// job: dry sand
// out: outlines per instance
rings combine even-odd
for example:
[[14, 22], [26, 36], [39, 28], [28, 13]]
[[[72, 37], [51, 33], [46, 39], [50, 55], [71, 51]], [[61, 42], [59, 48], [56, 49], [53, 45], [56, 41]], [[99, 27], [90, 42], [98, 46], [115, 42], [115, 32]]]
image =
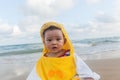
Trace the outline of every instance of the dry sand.
[[101, 79], [99, 80], [120, 80], [120, 58], [115, 58], [113, 59], [106, 59], [96, 60], [92, 60], [86, 61], [86, 62], [92, 70], [99, 74], [101, 77]]

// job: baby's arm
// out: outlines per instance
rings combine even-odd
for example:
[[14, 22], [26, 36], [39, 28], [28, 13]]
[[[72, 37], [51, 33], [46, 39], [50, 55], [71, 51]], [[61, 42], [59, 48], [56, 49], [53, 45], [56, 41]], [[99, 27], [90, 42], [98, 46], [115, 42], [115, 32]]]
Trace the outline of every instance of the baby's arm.
[[78, 75], [79, 73], [80, 78], [82, 78], [82, 80], [99, 80], [100, 78], [100, 77], [97, 73], [93, 72], [92, 71], [84, 61], [77, 55], [75, 55], [76, 60], [76, 64]]
[[90, 77], [87, 77], [83, 78], [83, 80], [94, 80], [94, 79]]

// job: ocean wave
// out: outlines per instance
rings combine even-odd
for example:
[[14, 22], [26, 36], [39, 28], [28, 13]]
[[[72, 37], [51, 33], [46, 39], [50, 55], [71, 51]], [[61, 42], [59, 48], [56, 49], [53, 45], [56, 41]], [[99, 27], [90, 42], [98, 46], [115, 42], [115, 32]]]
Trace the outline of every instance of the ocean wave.
[[73, 43], [74, 47], [83, 47], [81, 48], [87, 47], [91, 47], [91, 44], [87, 44], [79, 43]]
[[[106, 38], [101, 38], [89, 39], [77, 40], [73, 40], [72, 42], [75, 48], [75, 50], [81, 54], [89, 53], [89, 54], [93, 52], [99, 52], [104, 50], [108, 51], [106, 50], [111, 50], [120, 49], [120, 37], [108, 37]], [[41, 52], [43, 48], [43, 44], [41, 43], [35, 43], [33, 44], [24, 44], [12, 45], [0, 46], [0, 52], [1, 50], [0, 55], [1, 56], [10, 55], [14, 55], [29, 54]]]
[[73, 43], [82, 43], [79, 45], [83, 44], [82, 45], [84, 44], [84, 46], [89, 46], [87, 47], [91, 46], [95, 46], [101, 44], [115, 43], [120, 43], [120, 37], [106, 37], [104, 38], [99, 38], [87, 39], [79, 40], [75, 41], [74, 39]]
[[23, 50], [12, 51], [8, 52], [0, 53], [0, 56], [2, 56], [15, 55], [26, 54], [37, 53], [42, 51], [42, 48], [38, 49]]

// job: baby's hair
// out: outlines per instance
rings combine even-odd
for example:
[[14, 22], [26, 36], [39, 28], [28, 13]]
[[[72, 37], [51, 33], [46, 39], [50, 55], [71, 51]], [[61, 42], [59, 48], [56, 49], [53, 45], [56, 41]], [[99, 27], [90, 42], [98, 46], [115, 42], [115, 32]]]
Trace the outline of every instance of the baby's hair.
[[43, 31], [43, 36], [44, 36], [46, 31], [49, 30], [61, 30], [61, 29], [55, 26], [50, 26]]

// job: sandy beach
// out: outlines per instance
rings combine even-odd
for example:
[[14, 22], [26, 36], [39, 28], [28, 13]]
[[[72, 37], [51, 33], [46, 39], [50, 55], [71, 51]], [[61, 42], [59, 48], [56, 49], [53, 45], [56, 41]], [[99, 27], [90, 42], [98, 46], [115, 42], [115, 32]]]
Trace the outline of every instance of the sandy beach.
[[101, 76], [101, 79], [99, 80], [120, 80], [120, 75], [119, 77], [120, 71], [120, 50], [114, 50], [116, 51], [112, 51], [102, 52], [104, 53], [94, 55], [94, 59], [91, 59], [91, 57], [92, 55], [89, 56], [91, 60], [85, 60], [85, 61], [89, 66], [90, 68]]
[[[101, 77], [101, 79], [99, 80], [120, 80], [120, 75], [119, 77], [120, 71], [120, 58], [118, 56], [120, 53], [119, 51], [110, 51], [112, 52], [108, 54], [110, 55], [103, 55], [101, 54], [102, 56], [101, 56], [96, 59], [85, 60], [85, 61], [94, 72], [98, 73]], [[36, 62], [31, 62], [33, 63], [8, 63], [0, 64], [0, 76], [1, 80], [26, 80], [26, 79], [28, 75], [32, 69], [35, 63]], [[116, 54], [116, 58], [115, 56]], [[103, 58], [101, 57], [103, 56]], [[104, 57], [106, 56], [106, 58]]]
[[110, 58], [112, 59], [106, 59], [96, 60], [92, 60], [86, 61], [86, 62], [92, 70], [99, 74], [101, 77], [101, 79], [99, 80], [120, 80], [120, 58], [112, 58], [114, 59]]

